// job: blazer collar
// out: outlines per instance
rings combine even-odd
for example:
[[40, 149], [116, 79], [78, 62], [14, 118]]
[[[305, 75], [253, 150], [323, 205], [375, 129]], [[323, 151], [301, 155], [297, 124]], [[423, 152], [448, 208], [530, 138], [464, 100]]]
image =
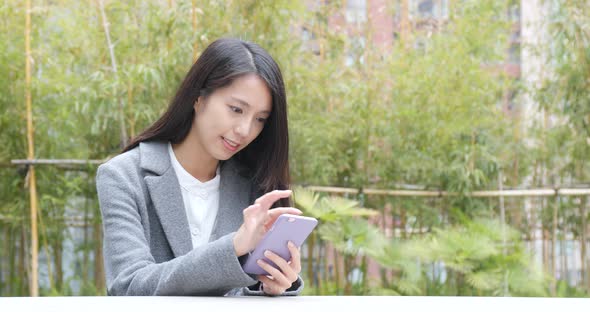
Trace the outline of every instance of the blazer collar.
[[[175, 258], [192, 251], [192, 243], [188, 221], [177, 176], [171, 164], [167, 148], [169, 142], [143, 142], [139, 144], [140, 166], [144, 170], [155, 173], [144, 177], [151, 199]], [[230, 159], [221, 163], [220, 174], [220, 196], [218, 213], [211, 233], [210, 242], [224, 235], [237, 229], [243, 221], [242, 211], [249, 204], [251, 182], [240, 174], [240, 168], [236, 162]]]
[[171, 162], [169, 157], [167, 147], [169, 142], [150, 141], [152, 142], [142, 142], [139, 144], [140, 158], [140, 167], [146, 170], [154, 172], [157, 175], [163, 175], [171, 166]]

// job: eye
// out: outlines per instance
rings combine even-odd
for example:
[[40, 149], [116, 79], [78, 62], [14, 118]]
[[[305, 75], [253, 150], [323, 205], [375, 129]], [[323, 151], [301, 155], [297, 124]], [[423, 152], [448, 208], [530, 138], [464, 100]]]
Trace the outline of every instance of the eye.
[[241, 108], [234, 106], [231, 105], [229, 106], [230, 108], [233, 112], [241, 114], [244, 111]]
[[257, 118], [257, 119], [259, 122], [264, 124], [265, 122], [266, 124], [267, 119], [263, 118]]

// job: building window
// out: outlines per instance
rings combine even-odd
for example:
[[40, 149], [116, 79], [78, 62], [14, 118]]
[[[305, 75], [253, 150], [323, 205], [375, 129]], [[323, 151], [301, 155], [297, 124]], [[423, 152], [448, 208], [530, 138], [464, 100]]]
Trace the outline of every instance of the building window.
[[367, 4], [366, 0], [347, 0], [347, 3], [345, 16], [348, 23], [353, 23], [358, 24], [366, 22], [367, 18]]
[[364, 37], [352, 37], [350, 42], [350, 46], [346, 54], [345, 65], [348, 66], [352, 66], [356, 64], [364, 65], [364, 51], [366, 43]]
[[303, 26], [302, 29], [302, 40], [305, 41], [315, 40], [316, 38], [315, 34], [305, 26]]
[[448, 18], [448, 0], [412, 0], [411, 3], [411, 9], [412, 15], [419, 19], [425, 19], [434, 18], [439, 19], [444, 18]]

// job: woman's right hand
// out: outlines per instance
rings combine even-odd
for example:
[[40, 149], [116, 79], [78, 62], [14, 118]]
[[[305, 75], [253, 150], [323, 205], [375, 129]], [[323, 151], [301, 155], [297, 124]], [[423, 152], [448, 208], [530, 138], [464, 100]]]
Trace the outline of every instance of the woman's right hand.
[[278, 217], [284, 213], [299, 215], [303, 213], [298, 209], [290, 207], [282, 207], [271, 209], [270, 208], [277, 200], [291, 196], [291, 190], [276, 190], [265, 194], [257, 199], [254, 204], [246, 208], [243, 212], [244, 222], [235, 234], [233, 241], [235, 252], [238, 257], [246, 254], [253, 250]]

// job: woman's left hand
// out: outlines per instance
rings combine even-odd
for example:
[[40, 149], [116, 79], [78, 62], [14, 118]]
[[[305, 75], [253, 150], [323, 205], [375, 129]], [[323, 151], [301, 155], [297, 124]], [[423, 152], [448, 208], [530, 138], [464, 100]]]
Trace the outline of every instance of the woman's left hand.
[[291, 260], [288, 262], [276, 254], [268, 250], [263, 254], [280, 268], [276, 269], [264, 260], [258, 260], [258, 265], [271, 275], [268, 276], [264, 275], [259, 275], [258, 278], [262, 283], [262, 290], [269, 295], [280, 295], [290, 288], [294, 282], [298, 279], [298, 275], [301, 270], [300, 251], [293, 243], [289, 242], [288, 247], [291, 253]]

